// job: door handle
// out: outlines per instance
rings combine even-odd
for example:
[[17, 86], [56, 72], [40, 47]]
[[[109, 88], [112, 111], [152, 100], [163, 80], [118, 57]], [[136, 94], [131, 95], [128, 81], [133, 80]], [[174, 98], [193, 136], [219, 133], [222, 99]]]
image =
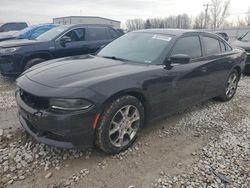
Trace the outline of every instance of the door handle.
[[201, 72], [205, 73], [206, 71], [207, 73], [207, 67], [202, 67], [201, 70]]

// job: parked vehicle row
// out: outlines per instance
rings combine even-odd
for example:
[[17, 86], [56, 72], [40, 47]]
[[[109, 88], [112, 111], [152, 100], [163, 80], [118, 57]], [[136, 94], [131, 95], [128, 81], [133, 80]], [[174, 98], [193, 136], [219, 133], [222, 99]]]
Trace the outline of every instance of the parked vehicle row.
[[44, 61], [56, 58], [93, 53], [100, 49], [103, 46], [107, 44], [113, 40], [121, 36], [121, 33], [114, 29], [108, 26], [98, 25], [64, 25], [62, 26], [58, 26], [53, 28], [32, 40], [24, 39], [15, 40], [11, 40], [0, 42], [0, 70], [3, 75], [18, 75], [29, 68], [35, 65]]
[[0, 42], [3, 41], [15, 39], [34, 39], [41, 35], [42, 34], [53, 28], [57, 26], [58, 25], [52, 24], [38, 24], [40, 25], [36, 25], [28, 27], [20, 31], [14, 31], [4, 32], [0, 33]]
[[[219, 36], [211, 33], [183, 30], [154, 29], [131, 32], [122, 36], [105, 46], [95, 55], [86, 55], [62, 58], [48, 61], [32, 67], [24, 72], [17, 80], [16, 100], [17, 100], [20, 121], [25, 130], [38, 141], [51, 145], [68, 148], [76, 147], [83, 148], [88, 148], [95, 145], [107, 153], [118, 153], [128, 148], [136, 139], [140, 130], [150, 121], [176, 112], [189, 106], [210, 99], [215, 98], [225, 101], [232, 99], [235, 94], [240, 77], [245, 66], [246, 52], [238, 48], [234, 48]], [[111, 41], [119, 36], [113, 29], [107, 27], [79, 26], [75, 27], [64, 26], [54, 28], [39, 37], [34, 41], [14, 41], [12, 46], [7, 44], [3, 47], [12, 59], [33, 49], [50, 54], [49, 56], [30, 56], [37, 61], [28, 61], [30, 65], [38, 63], [40, 59], [45, 60], [51, 57], [62, 57], [62, 54], [75, 55], [83, 51], [90, 53]], [[10, 69], [9, 72], [22, 69]], [[71, 50], [65, 51], [66, 47]]]

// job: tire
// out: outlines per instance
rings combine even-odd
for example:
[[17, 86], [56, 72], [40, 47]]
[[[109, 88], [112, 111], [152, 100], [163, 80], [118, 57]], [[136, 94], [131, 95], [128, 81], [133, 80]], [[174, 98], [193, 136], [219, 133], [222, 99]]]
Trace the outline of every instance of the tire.
[[[239, 71], [233, 70], [228, 77], [224, 88], [223, 90], [223, 94], [221, 96], [217, 97], [219, 100], [225, 102], [231, 100], [234, 96], [236, 92], [238, 85], [238, 81], [239, 83], [240, 76], [238, 72]], [[233, 82], [230, 82], [231, 81]]]
[[28, 70], [30, 68], [35, 65], [47, 60], [40, 58], [35, 58], [30, 60], [25, 64], [24, 69], [24, 71]]
[[127, 95], [116, 99], [116, 100], [112, 101], [110, 105], [105, 109], [102, 115], [96, 130], [96, 145], [102, 150], [107, 153], [112, 154], [116, 154], [129, 148], [137, 138], [139, 132], [143, 126], [145, 117], [144, 112], [144, 108], [141, 102], [137, 98], [132, 96]]

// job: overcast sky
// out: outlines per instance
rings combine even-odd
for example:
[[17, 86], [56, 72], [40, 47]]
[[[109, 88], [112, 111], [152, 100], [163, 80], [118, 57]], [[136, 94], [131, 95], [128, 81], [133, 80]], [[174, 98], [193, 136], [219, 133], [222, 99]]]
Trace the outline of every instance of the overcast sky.
[[[203, 3], [208, 3], [212, 0], [0, 0], [0, 22], [13, 21], [26, 21], [30, 24], [35, 24], [39, 23], [52, 22], [52, 18], [57, 17], [73, 15], [94, 16], [99, 16], [117, 20], [124, 22], [128, 19], [139, 18], [144, 18], [142, 19], [157, 17], [165, 17], [171, 15], [186, 13], [194, 16], [204, 10]], [[237, 13], [247, 12], [250, 5], [250, 0], [231, 0], [230, 13], [234, 14], [234, 18], [237, 18]]]

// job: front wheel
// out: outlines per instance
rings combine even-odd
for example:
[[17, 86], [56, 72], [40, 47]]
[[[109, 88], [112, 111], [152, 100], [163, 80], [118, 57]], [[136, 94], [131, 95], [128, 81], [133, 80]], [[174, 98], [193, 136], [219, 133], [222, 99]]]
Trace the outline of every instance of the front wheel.
[[97, 128], [96, 137], [96, 145], [105, 152], [108, 153], [115, 154], [120, 152], [130, 147], [137, 137], [138, 133], [142, 127], [144, 122], [144, 108], [141, 102], [136, 98], [132, 96], [123, 96], [113, 101], [109, 106], [103, 113]]
[[39, 58], [35, 58], [30, 60], [25, 64], [24, 69], [24, 71], [28, 70], [30, 68], [35, 65], [45, 61], [45, 59]]
[[236, 92], [238, 84], [239, 79], [239, 75], [240, 76], [236, 70], [233, 70], [228, 77], [227, 81], [225, 85], [224, 91], [222, 95], [218, 97], [221, 101], [227, 101], [231, 100], [234, 96]]

